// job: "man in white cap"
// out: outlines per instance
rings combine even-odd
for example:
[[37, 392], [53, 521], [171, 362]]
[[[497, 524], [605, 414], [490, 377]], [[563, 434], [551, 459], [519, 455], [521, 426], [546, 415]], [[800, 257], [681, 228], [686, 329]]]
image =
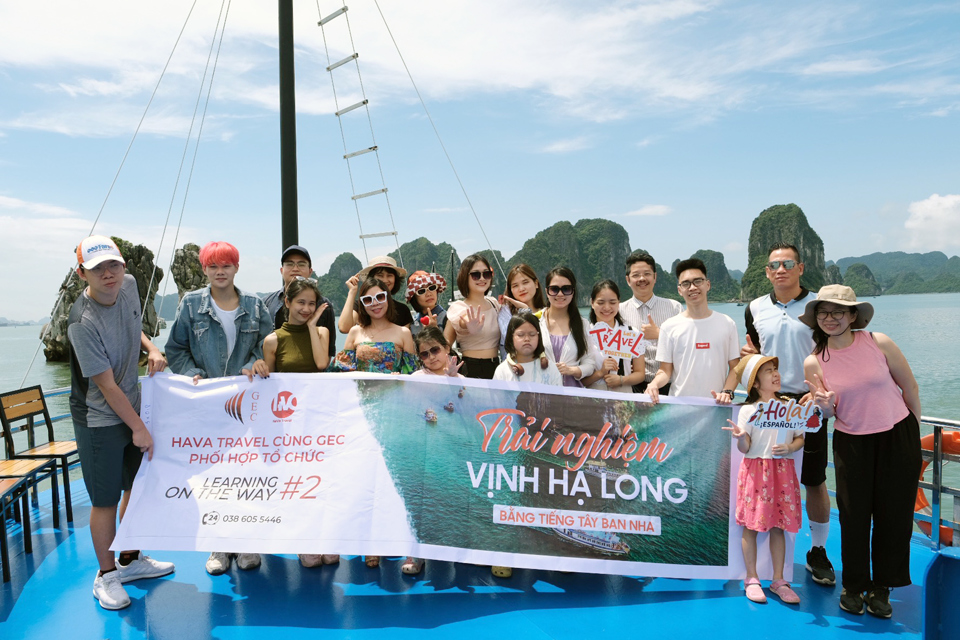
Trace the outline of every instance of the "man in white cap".
[[99, 569], [92, 592], [103, 608], [113, 610], [129, 606], [130, 599], [122, 583], [138, 579], [164, 576], [174, 571], [173, 563], [156, 561], [136, 550], [121, 552], [118, 560], [109, 548], [115, 536], [118, 508], [121, 518], [143, 455], [152, 457], [153, 439], [139, 415], [138, 363], [141, 351], [146, 351], [149, 375], [163, 370], [167, 363], [160, 351], [142, 331], [140, 299], [135, 277], [125, 274], [125, 262], [115, 242], [106, 236], [90, 236], [77, 247], [78, 275], [87, 285], [70, 310], [67, 331], [70, 345], [71, 387], [70, 405], [83, 477], [91, 502], [90, 529]]

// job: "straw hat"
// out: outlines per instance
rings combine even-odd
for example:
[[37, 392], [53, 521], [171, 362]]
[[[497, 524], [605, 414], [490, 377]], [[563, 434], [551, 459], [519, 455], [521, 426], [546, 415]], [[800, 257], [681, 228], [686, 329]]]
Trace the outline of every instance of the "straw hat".
[[749, 394], [755, 383], [757, 374], [762, 365], [772, 360], [779, 367], [779, 362], [777, 357], [769, 356], [764, 356], [757, 354], [752, 354], [741, 359], [734, 369], [737, 378], [741, 385], [746, 391]]
[[816, 300], [808, 302], [803, 313], [798, 319], [802, 322], [813, 329], [817, 328], [816, 309], [818, 304], [822, 302], [828, 302], [844, 306], [856, 308], [857, 315], [850, 328], [853, 330], [866, 328], [874, 314], [874, 308], [870, 303], [864, 302], [858, 303], [855, 292], [849, 287], [837, 284], [824, 286], [820, 289]]
[[361, 270], [358, 274], [358, 278], [361, 283], [368, 277], [371, 271], [381, 268], [385, 268], [393, 271], [396, 275], [396, 281], [393, 290], [389, 293], [395, 294], [402, 285], [403, 280], [407, 277], [407, 271], [398, 265], [395, 259], [389, 256], [377, 256], [371, 260], [367, 267]]

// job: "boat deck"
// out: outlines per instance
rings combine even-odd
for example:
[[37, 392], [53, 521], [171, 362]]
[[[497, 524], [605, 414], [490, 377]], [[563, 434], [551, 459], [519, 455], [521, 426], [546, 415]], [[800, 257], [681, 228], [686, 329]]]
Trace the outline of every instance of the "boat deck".
[[[339, 565], [303, 570], [294, 556], [264, 556], [261, 569], [245, 573], [236, 569], [214, 578], [204, 571], [205, 554], [159, 552], [154, 555], [177, 564], [175, 575], [127, 584], [133, 605], [117, 613], [101, 610], [91, 593], [96, 564], [87, 523], [89, 503], [81, 481], [74, 488], [75, 524], [66, 530], [52, 529], [48, 496], [41, 495], [40, 514], [34, 513], [34, 552], [24, 558], [20, 525], [8, 522], [13, 580], [0, 586], [0, 637], [6, 640], [43, 637], [67, 631], [71, 638], [179, 639], [310, 638], [486, 638], [507, 634], [525, 639], [656, 636], [668, 632], [674, 638], [856, 638], [865, 632], [877, 637], [920, 638], [922, 627], [922, 579], [933, 554], [927, 541], [915, 536], [911, 559], [913, 586], [892, 591], [893, 620], [850, 615], [838, 609], [839, 585], [831, 588], [814, 584], [805, 570], [803, 555], [810, 541], [803, 533], [798, 535], [794, 587], [802, 599], [800, 607], [784, 605], [774, 598], [765, 605], [752, 604], [743, 595], [740, 582], [609, 576], [517, 569], [511, 579], [495, 579], [488, 568], [428, 560], [424, 573], [415, 577], [401, 575], [398, 559], [385, 560], [379, 569], [367, 569], [359, 557], [345, 557]], [[839, 526], [834, 512], [828, 554], [839, 565]]]

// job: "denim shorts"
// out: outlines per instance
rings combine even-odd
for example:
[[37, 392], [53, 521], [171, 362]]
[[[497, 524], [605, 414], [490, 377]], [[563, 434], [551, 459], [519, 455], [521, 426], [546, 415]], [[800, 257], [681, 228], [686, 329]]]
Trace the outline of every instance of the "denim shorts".
[[131, 488], [142, 459], [142, 453], [139, 448], [133, 444], [131, 430], [124, 422], [116, 425], [101, 427], [90, 427], [75, 425], [74, 429], [81, 466], [82, 474], [92, 507], [111, 507], [119, 504], [122, 492]]

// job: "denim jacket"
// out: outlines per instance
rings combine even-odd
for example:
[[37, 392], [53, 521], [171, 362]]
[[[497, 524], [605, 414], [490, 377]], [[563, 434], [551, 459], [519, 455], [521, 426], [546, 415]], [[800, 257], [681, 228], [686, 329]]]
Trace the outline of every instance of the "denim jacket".
[[239, 291], [239, 310], [235, 319], [237, 334], [235, 346], [228, 362], [226, 357], [227, 341], [223, 326], [212, 305], [210, 290], [208, 286], [203, 289], [187, 293], [181, 301], [166, 344], [166, 355], [171, 372], [192, 377], [198, 374], [205, 378], [240, 375], [243, 369], [250, 369], [255, 361], [263, 357], [262, 346], [264, 338], [273, 331], [273, 319], [265, 305], [257, 296]]

